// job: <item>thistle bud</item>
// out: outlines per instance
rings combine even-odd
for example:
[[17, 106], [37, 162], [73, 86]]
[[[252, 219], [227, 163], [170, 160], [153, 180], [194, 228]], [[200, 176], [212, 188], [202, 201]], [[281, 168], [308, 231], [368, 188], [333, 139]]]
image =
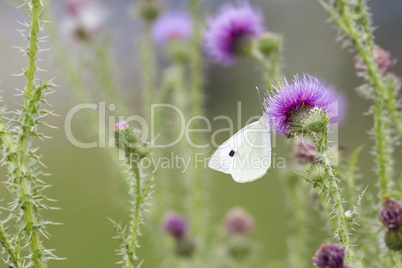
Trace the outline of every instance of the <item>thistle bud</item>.
[[229, 253], [234, 259], [241, 260], [247, 257], [251, 252], [251, 245], [249, 241], [249, 240], [244, 237], [240, 236], [232, 238], [229, 242], [228, 247]]
[[115, 125], [115, 141], [116, 147], [125, 152], [126, 156], [132, 158], [131, 156], [134, 155], [136, 156], [135, 160], [139, 160], [147, 156], [150, 152], [150, 147], [149, 143], [141, 140], [141, 134], [139, 130], [129, 128], [127, 123], [125, 121], [121, 121]]
[[385, 224], [388, 229], [392, 229], [394, 230], [398, 229], [402, 232], [402, 204], [396, 200], [391, 198], [387, 198], [384, 202], [379, 212], [379, 217], [384, 224]]
[[176, 241], [175, 253], [179, 256], [184, 257], [191, 257], [196, 247], [195, 246], [194, 240], [187, 236], [186, 236]]
[[180, 215], [174, 212], [169, 212], [165, 214], [162, 225], [163, 225], [163, 229], [165, 233], [170, 235], [174, 238], [176, 243], [175, 248], [175, 253], [182, 257], [190, 257], [193, 253], [196, 247], [194, 241], [188, 234], [189, 227], [187, 221]]
[[344, 262], [346, 250], [345, 249], [334, 244], [324, 244], [320, 246], [320, 247], [317, 251], [315, 256], [313, 259], [313, 263], [315, 267], [320, 268], [345, 268], [349, 267]]
[[391, 250], [397, 251], [401, 251], [402, 249], [402, 231], [400, 230], [394, 229], [390, 229], [385, 233], [385, 237], [384, 238], [386, 246]]
[[324, 164], [320, 162], [317, 162], [308, 169], [305, 174], [306, 179], [312, 184], [314, 188], [318, 187], [323, 188], [327, 188], [326, 184], [327, 174]]
[[186, 236], [188, 231], [188, 224], [186, 220], [180, 215], [176, 213], [172, 212], [169, 212], [165, 214], [163, 221], [163, 229], [165, 233], [171, 235], [177, 240], [178, 240]]
[[160, 13], [162, 8], [160, 2], [157, 0], [141, 0], [138, 5], [137, 8], [137, 12], [142, 19], [146, 22], [149, 23], [153, 23]]
[[277, 53], [280, 49], [282, 45], [282, 36], [279, 35], [271, 32], [265, 32], [259, 37], [258, 42], [258, 48], [261, 53], [267, 56], [271, 55], [273, 53]]
[[252, 230], [254, 223], [254, 221], [251, 215], [247, 213], [244, 209], [239, 207], [235, 207], [230, 210], [227, 214], [225, 220], [225, 224], [226, 230], [229, 235], [235, 236], [240, 235], [244, 235], [248, 233]]
[[129, 128], [128, 127], [127, 121], [126, 123], [124, 120], [121, 120], [121, 121], [115, 124], [115, 131], [121, 131], [127, 129], [125, 128]]

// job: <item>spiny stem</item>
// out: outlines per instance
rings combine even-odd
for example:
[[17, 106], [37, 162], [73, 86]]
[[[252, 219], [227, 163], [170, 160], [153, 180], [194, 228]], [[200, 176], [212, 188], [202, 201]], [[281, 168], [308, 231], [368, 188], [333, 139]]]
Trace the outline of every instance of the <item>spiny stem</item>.
[[38, 50], [38, 46], [39, 20], [42, 7], [40, 0], [31, 0], [30, 3], [31, 22], [28, 40], [30, 41], [27, 52], [28, 58], [28, 65], [25, 72], [26, 80], [26, 84], [24, 92], [25, 100], [21, 126], [21, 131], [18, 145], [16, 151], [17, 155], [14, 154], [12, 164], [15, 169], [17, 177], [15, 180], [18, 188], [23, 216], [25, 224], [24, 228], [28, 235], [29, 246], [31, 251], [31, 258], [35, 267], [40, 268], [46, 267], [44, 263], [44, 249], [40, 240], [38, 230], [38, 221], [35, 214], [35, 206], [32, 200], [31, 186], [29, 186], [26, 162], [27, 160], [26, 155], [28, 152], [28, 141], [31, 135], [31, 130], [33, 126], [32, 118], [35, 113], [34, 110], [37, 104], [33, 99], [36, 88], [34, 83], [36, 68], [36, 58]]
[[135, 254], [137, 246], [137, 238], [139, 235], [139, 226], [141, 218], [141, 202], [142, 198], [141, 189], [141, 176], [140, 172], [139, 163], [134, 161], [130, 163], [131, 167], [131, 171], [134, 173], [132, 179], [134, 180], [131, 187], [134, 187], [134, 207], [132, 216], [132, 220], [130, 229], [129, 242], [127, 246], [127, 251], [128, 256], [126, 264], [126, 268], [130, 268], [135, 267], [136, 254]]
[[138, 239], [140, 235], [140, 226], [142, 218], [141, 213], [142, 208], [144, 205], [149, 192], [151, 188], [152, 177], [147, 178], [144, 187], [142, 187], [141, 176], [141, 172], [138, 161], [133, 161], [128, 163], [131, 167], [132, 177], [129, 179], [134, 180], [128, 186], [134, 188], [129, 190], [133, 192], [133, 196], [134, 200], [133, 201], [134, 206], [131, 219], [130, 226], [130, 233], [128, 239], [128, 244], [126, 245], [127, 255], [125, 267], [128, 268], [136, 267], [136, 263], [135, 263], [137, 259], [136, 250], [139, 244]]
[[[6, 233], [5, 229], [3, 225], [3, 222], [0, 221], [0, 241], [3, 246], [7, 252], [11, 261], [15, 267], [16, 268], [20, 268], [19, 261], [19, 256], [18, 258], [19, 253], [13, 248]], [[9, 136], [8, 128], [0, 118], [0, 148], [4, 151], [6, 151], [15, 147], [15, 146], [10, 135]]]
[[7, 252], [9, 256], [9, 258], [15, 268], [20, 268], [18, 255], [17, 254], [15, 250], [12, 246], [5, 231], [4, 227], [2, 222], [0, 222], [0, 241], [3, 246]]
[[328, 191], [336, 212], [337, 222], [337, 228], [335, 232], [339, 237], [341, 241], [342, 246], [346, 249], [346, 257], [347, 263], [352, 264], [353, 262], [353, 252], [351, 248], [352, 244], [349, 236], [347, 220], [345, 216], [345, 211], [343, 207], [343, 202], [341, 194], [341, 190], [338, 184], [338, 180], [335, 175], [334, 171], [332, 167], [331, 162], [327, 153], [327, 129], [323, 130], [321, 139], [313, 136], [314, 141], [317, 149], [320, 155], [320, 158], [323, 163], [325, 167], [326, 172], [329, 178], [329, 187]]
[[[374, 46], [372, 35], [368, 22], [368, 13], [364, 1], [360, 0], [361, 14], [364, 19], [362, 27], [364, 31], [364, 35], [358, 32], [354, 23], [353, 18], [347, 5], [344, 0], [337, 0], [336, 4], [340, 14], [337, 14], [336, 10], [322, 0], [319, 0], [324, 7], [329, 13], [331, 17], [338, 25], [349, 37], [353, 42], [366, 67], [370, 84], [373, 86], [374, 118], [375, 141], [375, 145], [377, 152], [376, 162], [378, 166], [378, 173], [380, 184], [380, 196], [384, 198], [392, 184], [392, 176], [388, 171], [392, 168], [387, 168], [385, 160], [390, 159], [392, 150], [388, 146], [384, 145], [383, 140], [389, 130], [383, 126], [383, 108], [387, 108], [382, 104], [387, 100], [395, 103], [396, 99], [393, 92], [387, 91], [383, 78], [380, 73], [376, 64], [373, 50]], [[399, 118], [396, 109], [392, 109], [392, 104], [390, 112], [392, 118]], [[388, 96], [391, 92], [393, 94]]]

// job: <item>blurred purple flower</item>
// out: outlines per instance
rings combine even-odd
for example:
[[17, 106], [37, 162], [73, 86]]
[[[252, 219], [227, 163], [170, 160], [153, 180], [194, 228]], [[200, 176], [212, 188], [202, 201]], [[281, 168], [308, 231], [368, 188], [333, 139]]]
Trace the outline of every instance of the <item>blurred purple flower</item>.
[[235, 208], [230, 209], [225, 218], [225, 227], [228, 234], [233, 235], [243, 235], [248, 233], [252, 230], [254, 223], [254, 221], [251, 215], [244, 210], [243, 208], [239, 207], [235, 207]]
[[186, 236], [188, 229], [188, 225], [185, 219], [180, 215], [174, 212], [169, 212], [165, 214], [163, 221], [163, 228], [164, 232], [171, 235], [176, 239], [178, 240]]
[[[383, 75], [396, 65], [397, 61], [396, 59], [391, 59], [390, 53], [377, 46], [375, 46], [373, 50], [373, 52], [375, 59], [376, 64], [379, 70]], [[365, 76], [367, 71], [366, 66], [361, 58], [358, 58], [355, 63], [355, 67], [360, 77], [361, 76]]]
[[68, 16], [64, 20], [62, 24], [62, 33], [67, 36], [71, 36], [80, 39], [85, 40], [89, 39], [95, 35], [100, 31], [108, 16], [108, 13], [105, 7], [99, 3], [95, 1], [89, 0], [68, 0], [65, 2], [65, 6]]
[[285, 83], [277, 89], [277, 93], [264, 99], [265, 117], [272, 130], [282, 135], [291, 134], [290, 118], [293, 113], [303, 107], [314, 108], [316, 107], [328, 112], [328, 94], [325, 88], [316, 77], [307, 75], [300, 79], [296, 76], [294, 76], [293, 83], [289, 84], [285, 78]]
[[382, 222], [386, 225], [388, 229], [401, 229], [402, 232], [402, 204], [396, 200], [391, 198], [387, 198], [384, 202], [379, 212], [379, 216]]
[[208, 56], [213, 60], [222, 65], [231, 65], [235, 62], [239, 53], [246, 44], [251, 40], [258, 37], [265, 32], [262, 12], [254, 8], [247, 1], [240, 1], [237, 5], [227, 4], [223, 5], [213, 18], [209, 19], [208, 24], [208, 29], [205, 33], [205, 49]]
[[181, 12], [176, 12], [174, 13], [166, 13], [158, 17], [153, 26], [152, 33], [154, 41], [159, 44], [165, 44], [172, 40], [177, 39], [184, 41], [188, 41], [192, 36], [193, 32], [193, 28], [192, 21], [190, 17], [187, 13]]
[[319, 154], [318, 156], [317, 150], [313, 142], [309, 140], [296, 140], [293, 145], [293, 154], [296, 159], [298, 163], [302, 164], [307, 163], [315, 163], [319, 158]]
[[315, 257], [313, 259], [313, 264], [318, 268], [347, 268], [347, 267], [344, 262], [345, 255], [346, 251], [345, 249], [334, 244], [322, 244], [316, 253]]

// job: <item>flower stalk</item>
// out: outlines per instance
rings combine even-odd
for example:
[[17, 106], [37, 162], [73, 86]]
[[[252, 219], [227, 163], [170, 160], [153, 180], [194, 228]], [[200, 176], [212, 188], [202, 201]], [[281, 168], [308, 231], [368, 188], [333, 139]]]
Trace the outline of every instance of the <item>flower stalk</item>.
[[335, 175], [331, 162], [327, 153], [327, 137], [329, 121], [325, 123], [327, 125], [322, 130], [320, 139], [315, 133], [311, 133], [314, 142], [318, 152], [321, 160], [324, 166], [329, 179], [329, 183], [328, 192], [333, 204], [337, 220], [337, 228], [335, 232], [339, 238], [343, 247], [347, 250], [346, 259], [348, 263], [353, 263], [353, 256], [352, 245], [348, 229], [348, 222], [345, 215], [345, 211], [343, 205], [343, 201], [340, 188], [338, 184], [338, 180]]
[[[375, 142], [376, 153], [377, 173], [379, 177], [380, 187], [380, 194], [382, 201], [386, 196], [393, 184], [392, 177], [392, 169], [387, 161], [391, 159], [392, 148], [389, 143], [383, 142], [390, 133], [390, 127], [382, 121], [387, 115], [385, 111], [390, 112], [390, 117], [394, 119], [393, 122], [396, 126], [398, 131], [402, 130], [400, 115], [396, 108], [397, 107], [395, 94], [393, 90], [388, 90], [385, 81], [378, 68], [375, 61], [373, 36], [371, 28], [369, 24], [367, 6], [364, 0], [359, 0], [359, 8], [352, 11], [344, 0], [336, 1], [335, 8], [323, 0], [318, 0], [345, 34], [353, 43], [367, 70], [367, 81], [372, 87]], [[355, 21], [356, 16], [360, 19]], [[386, 107], [384, 103], [388, 104]]]
[[141, 49], [141, 56], [142, 54], [141, 60], [143, 68], [143, 86], [145, 109], [145, 114], [147, 119], [148, 117], [148, 122], [150, 122], [150, 108], [154, 100], [156, 75], [155, 61], [154, 48], [153, 50], [154, 45], [152, 37], [152, 29], [153, 21], [145, 21], [145, 32]]
[[152, 175], [148, 176], [144, 176], [141, 172], [140, 164], [141, 160], [148, 156], [150, 152], [149, 144], [141, 140], [139, 134], [138, 130], [132, 129], [129, 128], [126, 122], [122, 121], [115, 125], [115, 142], [118, 149], [124, 154], [129, 173], [129, 175], [127, 179], [129, 190], [131, 209], [131, 218], [129, 223], [129, 227], [127, 232], [112, 220], [112, 223], [115, 229], [118, 233], [118, 237], [121, 243], [121, 251], [124, 257], [123, 258], [124, 267], [127, 268], [140, 267], [141, 263], [137, 264], [138, 258], [136, 252], [139, 245], [140, 228], [143, 218], [144, 207], [152, 185]]
[[8, 254], [10, 263], [12, 264], [14, 268], [18, 268], [22, 267], [19, 265], [19, 259], [18, 254], [11, 244], [3, 224], [3, 222], [0, 222], [0, 241], [2, 245]]
[[7, 155], [6, 159], [11, 171], [10, 179], [17, 188], [18, 202], [18, 207], [14, 205], [14, 209], [22, 209], [23, 230], [26, 234], [30, 251], [30, 259], [33, 263], [33, 267], [42, 268], [46, 267], [45, 258], [47, 254], [40, 239], [40, 233], [43, 232], [43, 227], [37, 216], [37, 209], [43, 205], [39, 205], [40, 199], [33, 191], [39, 188], [36, 186], [37, 180], [32, 169], [31, 165], [37, 163], [37, 159], [28, 146], [29, 138], [40, 135], [36, 130], [38, 126], [38, 120], [36, 116], [40, 117], [46, 115], [48, 112], [39, 109], [39, 104], [44, 101], [42, 91], [51, 85], [51, 83], [47, 83], [36, 86], [35, 81], [36, 63], [38, 48], [38, 36], [40, 29], [40, 15], [43, 7], [40, 0], [31, 0], [28, 4], [28, 11], [31, 17], [31, 23], [29, 29], [29, 36], [27, 36], [29, 43], [27, 50], [28, 64], [24, 73], [26, 78], [26, 84], [24, 92], [25, 99], [19, 122], [20, 127], [17, 140], [15, 143], [10, 135], [6, 135], [3, 131], [3, 143], [5, 147]]
[[[193, 37], [190, 44], [191, 48], [190, 56], [190, 73], [191, 108], [192, 106], [191, 115], [194, 116], [201, 116], [204, 114], [203, 105], [203, 82], [202, 78], [203, 72], [203, 64], [200, 43], [201, 45], [201, 32], [200, 9], [200, 0], [191, 0], [189, 4], [189, 12], [192, 18], [193, 24]], [[205, 228], [206, 216], [205, 192], [204, 187], [205, 176], [201, 177], [199, 172], [194, 170], [190, 176], [190, 195], [191, 199], [190, 204], [191, 208], [190, 213], [192, 233], [195, 238], [205, 240], [206, 234]], [[194, 143], [197, 144], [202, 144], [204, 137], [202, 133], [196, 132], [193, 137]], [[193, 128], [196, 129], [200, 128], [200, 120], [194, 120]], [[199, 153], [197, 148], [193, 145], [192, 155], [194, 156]], [[202, 252], [203, 247], [201, 244], [200, 251]], [[199, 253], [195, 256], [198, 260]]]

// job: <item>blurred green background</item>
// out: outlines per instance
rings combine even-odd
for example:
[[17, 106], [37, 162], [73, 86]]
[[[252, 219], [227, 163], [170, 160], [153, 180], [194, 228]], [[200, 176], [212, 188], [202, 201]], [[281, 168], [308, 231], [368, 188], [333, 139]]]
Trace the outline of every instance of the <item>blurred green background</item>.
[[[62, 209], [45, 212], [45, 218], [64, 224], [50, 227], [51, 239], [45, 242], [49, 248], [56, 248], [56, 255], [68, 259], [51, 263], [50, 267], [116, 267], [115, 263], [119, 260], [114, 251], [118, 246], [117, 241], [110, 238], [115, 235], [107, 217], [125, 222], [127, 218], [126, 193], [126, 182], [117, 179], [107, 156], [99, 149], [79, 149], [69, 143], [64, 132], [64, 121], [66, 113], [76, 104], [51, 50], [41, 53], [39, 67], [48, 71], [38, 74], [43, 79], [55, 78], [54, 82], [60, 87], [48, 98], [58, 116], [47, 119], [59, 129], [47, 129], [46, 133], [54, 138], [37, 143], [50, 176], [44, 179], [53, 186], [46, 192], [48, 196], [58, 201], [53, 205]], [[250, 0], [252, 4], [263, 7], [268, 29], [284, 35], [284, 72], [288, 78], [297, 73], [307, 73], [318, 76], [335, 85], [346, 94], [349, 101], [349, 108], [346, 121], [339, 130], [339, 143], [346, 146], [348, 155], [357, 146], [364, 145], [364, 152], [359, 159], [360, 185], [370, 185], [370, 190], [375, 190], [376, 180], [373, 170], [373, 160], [371, 155], [372, 141], [367, 134], [372, 125], [371, 117], [362, 115], [369, 109], [369, 102], [359, 97], [354, 89], [363, 82], [355, 77], [353, 55], [346, 49], [341, 49], [341, 43], [335, 42], [336, 32], [332, 23], [326, 23], [327, 15], [316, 0]], [[249, 184], [236, 184], [229, 176], [213, 172], [214, 179], [208, 187], [210, 203], [213, 208], [210, 219], [214, 222], [221, 222], [227, 210], [234, 206], [243, 206], [255, 217], [256, 227], [251, 237], [259, 243], [265, 260], [272, 262], [285, 259], [287, 252], [287, 241], [291, 235], [292, 215], [289, 211], [279, 172], [271, 169], [264, 178]], [[227, 115], [237, 121], [237, 102], [242, 102], [242, 118], [262, 114], [255, 87], [264, 88], [258, 69], [251, 60], [241, 60], [234, 67], [226, 68], [209, 65], [205, 69], [207, 80], [205, 88], [207, 117], [212, 119], [216, 115]], [[129, 10], [134, 2], [126, 0], [103, 0], [110, 10], [110, 16], [105, 31], [113, 36], [112, 49], [116, 79], [122, 96], [130, 106], [133, 114], [141, 113], [140, 69], [137, 43], [141, 33], [141, 22], [132, 18]], [[0, 81], [5, 103], [12, 109], [20, 99], [15, 96], [15, 88], [24, 89], [24, 79], [12, 75], [20, 72], [27, 59], [12, 46], [25, 46], [26, 40], [15, 30], [24, 28], [17, 21], [27, 21], [25, 13], [6, 1], [0, 1]], [[395, 57], [402, 60], [402, 2], [398, 0], [374, 0], [369, 3], [373, 14], [376, 42]], [[156, 267], [163, 256], [154, 255], [153, 247], [157, 246], [149, 235], [151, 230], [144, 228], [140, 256], [145, 259], [144, 267]], [[309, 227], [312, 239], [307, 246], [311, 256], [320, 243], [329, 239], [323, 230], [324, 222], [312, 212]], [[277, 145], [273, 150], [277, 157], [283, 157], [291, 162], [291, 148], [285, 138], [277, 137]], [[89, 134], [85, 121], [74, 118], [74, 133], [82, 140], [93, 141], [94, 137]], [[203, 0], [203, 14], [212, 13], [223, 1]], [[164, 1], [167, 9], [184, 9], [187, 1]], [[54, 11], [58, 19], [63, 15], [62, 0], [54, 1]], [[1, 207], [10, 200], [5, 186], [0, 187]], [[395, 67], [394, 73], [402, 74], [402, 63]], [[218, 122], [212, 125], [214, 130], [227, 126]], [[402, 161], [400, 150], [398, 148], [396, 163]], [[401, 174], [401, 165], [397, 165], [397, 174]], [[220, 142], [226, 138], [221, 135]]]

